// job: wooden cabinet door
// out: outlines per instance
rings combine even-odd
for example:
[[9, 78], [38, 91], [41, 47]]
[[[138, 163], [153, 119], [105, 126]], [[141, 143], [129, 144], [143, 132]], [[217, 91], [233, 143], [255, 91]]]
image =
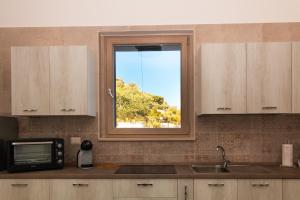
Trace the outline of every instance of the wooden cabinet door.
[[113, 199], [116, 200], [177, 200], [177, 198], [115, 198], [117, 199]]
[[225, 44], [203, 44], [201, 47], [201, 114], [223, 114], [246, 113], [246, 43], [231, 43]]
[[49, 184], [48, 180], [31, 180], [27, 179], [21, 180], [6, 180], [2, 179], [0, 182], [0, 199], [7, 200], [49, 200]]
[[51, 200], [113, 200], [113, 191], [112, 180], [89, 180], [83, 179], [81, 180], [52, 180], [50, 186], [50, 194]]
[[193, 200], [194, 198], [194, 180], [192, 179], [179, 179], [178, 182], [178, 194], [177, 199], [180, 200]]
[[212, 180], [198, 179], [194, 181], [194, 199], [197, 200], [237, 200], [237, 181], [228, 179], [226, 180]]
[[12, 115], [45, 115], [49, 114], [49, 51], [48, 47], [12, 47], [11, 52], [11, 72], [12, 94]]
[[291, 67], [291, 43], [249, 43], [247, 46], [247, 113], [291, 113], [291, 78], [292, 74]]
[[292, 44], [292, 112], [295, 113], [300, 113], [300, 42], [296, 42]]
[[283, 196], [283, 200], [299, 200], [299, 192], [300, 184], [300, 180], [283, 180]]
[[87, 104], [88, 88], [87, 83], [88, 79], [87, 68], [87, 46], [50, 46], [50, 79], [51, 83], [50, 88], [50, 92], [51, 94], [50, 99], [51, 105], [50, 103], [51, 114], [56, 115], [83, 115], [87, 113]]
[[238, 200], [282, 200], [282, 180], [257, 180], [254, 179], [250, 180], [238, 180]]

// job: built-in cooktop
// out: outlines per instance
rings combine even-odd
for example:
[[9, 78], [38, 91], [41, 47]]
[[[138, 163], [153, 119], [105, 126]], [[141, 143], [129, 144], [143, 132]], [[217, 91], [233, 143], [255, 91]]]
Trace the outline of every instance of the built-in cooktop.
[[176, 171], [175, 166], [171, 165], [122, 165], [116, 170], [115, 174], [176, 174]]

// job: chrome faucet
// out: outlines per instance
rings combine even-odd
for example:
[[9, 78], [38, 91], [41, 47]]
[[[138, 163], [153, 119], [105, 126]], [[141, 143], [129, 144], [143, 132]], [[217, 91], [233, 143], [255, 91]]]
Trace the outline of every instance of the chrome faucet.
[[222, 154], [223, 164], [223, 168], [225, 168], [225, 170], [228, 166], [230, 162], [231, 164], [231, 161], [226, 159], [225, 150], [222, 146], [217, 146], [216, 149], [219, 153], [220, 150]]

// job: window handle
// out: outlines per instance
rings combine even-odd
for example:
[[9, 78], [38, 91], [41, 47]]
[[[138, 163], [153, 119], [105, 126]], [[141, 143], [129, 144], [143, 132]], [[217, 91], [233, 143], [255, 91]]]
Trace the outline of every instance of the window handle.
[[111, 89], [110, 88], [107, 90], [107, 94], [110, 96], [111, 96], [112, 99], [114, 99], [114, 96]]

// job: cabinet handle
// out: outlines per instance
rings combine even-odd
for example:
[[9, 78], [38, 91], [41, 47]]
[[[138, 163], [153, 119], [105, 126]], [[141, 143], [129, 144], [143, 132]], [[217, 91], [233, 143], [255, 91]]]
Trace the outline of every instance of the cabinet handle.
[[64, 108], [60, 110], [62, 111], [69, 112], [75, 111], [77, 110], [72, 108], [68, 109]]
[[227, 111], [231, 110], [231, 107], [218, 107], [217, 110], [220, 111], [220, 110], [224, 111], [228, 110]]
[[137, 186], [145, 186], [143, 187], [149, 186], [153, 186], [153, 184], [149, 183], [138, 183]]
[[184, 187], [184, 200], [188, 200], [188, 190], [187, 192], [188, 189], [186, 185]]
[[78, 184], [73, 184], [74, 187], [88, 187], [89, 185], [90, 184], [86, 184], [76, 183]]
[[219, 183], [213, 184], [209, 183], [208, 186], [213, 187], [222, 187], [226, 185], [223, 183]]
[[22, 111], [27, 112], [36, 112], [38, 110], [36, 109], [25, 109]]
[[264, 110], [273, 110], [278, 108], [274, 106], [273, 106], [265, 106], [261, 108]]
[[12, 187], [27, 187], [29, 185], [27, 184], [11, 184]]
[[268, 183], [260, 184], [255, 184], [255, 183], [251, 185], [254, 187], [269, 187], [269, 184]]

